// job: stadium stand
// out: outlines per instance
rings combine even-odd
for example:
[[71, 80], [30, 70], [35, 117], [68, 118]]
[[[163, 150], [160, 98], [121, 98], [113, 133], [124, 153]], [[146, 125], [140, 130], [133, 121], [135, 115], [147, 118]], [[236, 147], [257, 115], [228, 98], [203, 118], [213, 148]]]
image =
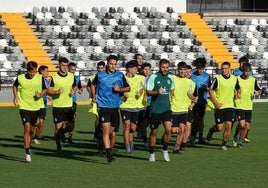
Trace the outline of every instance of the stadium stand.
[[6, 71], [11, 69], [16, 71], [24, 69], [22, 62], [34, 60], [48, 66], [51, 71], [56, 71], [57, 60], [60, 56], [64, 56], [77, 63], [79, 71], [90, 70], [94, 70], [97, 61], [104, 60], [111, 52], [119, 56], [119, 65], [123, 66], [128, 60], [132, 59], [135, 53], [140, 53], [144, 55], [144, 59], [152, 64], [155, 69], [160, 58], [167, 58], [171, 60], [173, 68], [180, 61], [184, 61], [191, 65], [192, 61], [197, 57], [205, 57], [209, 63], [210, 68], [215, 69], [224, 61], [230, 61], [233, 69], [238, 66], [237, 59], [244, 55], [247, 55], [255, 68], [268, 66], [268, 46], [267, 42], [268, 38], [268, 31], [267, 16], [262, 15], [250, 18], [244, 15], [222, 14], [191, 14], [193, 13], [180, 14], [173, 11], [172, 7], [168, 7], [164, 10], [158, 10], [154, 7], [136, 7], [126, 10], [121, 7], [93, 7], [87, 12], [75, 10], [73, 7], [66, 7], [62, 6], [56, 7], [53, 6], [49, 7], [33, 7], [31, 11], [23, 14], [13, 13], [0, 13], [0, 68]]

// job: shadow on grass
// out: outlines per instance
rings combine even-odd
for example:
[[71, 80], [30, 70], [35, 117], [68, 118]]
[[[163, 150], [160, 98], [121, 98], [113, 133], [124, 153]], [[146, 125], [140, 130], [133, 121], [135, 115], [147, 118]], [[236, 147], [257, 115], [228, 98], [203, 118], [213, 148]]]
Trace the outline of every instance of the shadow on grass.
[[23, 160], [20, 158], [9, 156], [2, 154], [0, 154], [0, 159], [12, 161], [22, 162], [25, 163], [25, 160]]

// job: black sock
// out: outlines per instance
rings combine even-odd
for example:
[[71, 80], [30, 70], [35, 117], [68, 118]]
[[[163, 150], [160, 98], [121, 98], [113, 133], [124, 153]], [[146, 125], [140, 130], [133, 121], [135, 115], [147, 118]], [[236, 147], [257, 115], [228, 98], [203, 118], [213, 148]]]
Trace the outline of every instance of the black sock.
[[249, 129], [248, 129], [246, 134], [245, 137], [246, 138], [248, 138]]
[[199, 140], [203, 140], [203, 133], [199, 133]]
[[25, 148], [25, 153], [30, 155], [30, 148]]
[[168, 144], [170, 143], [164, 142], [163, 145], [163, 150], [167, 150]]
[[107, 148], [106, 150], [105, 148], [107, 158], [111, 158], [112, 157], [111, 154], [111, 148]]
[[185, 147], [186, 145], [185, 141], [184, 143], [183, 141], [181, 144], [182, 147]]
[[227, 143], [227, 141], [222, 140], [222, 146], [225, 146]]
[[150, 154], [154, 153], [155, 146], [150, 146]]
[[240, 131], [238, 127], [237, 125], [235, 133], [234, 138], [238, 138], [238, 135]]
[[59, 143], [61, 142], [57, 143], [56, 142], [57, 148], [61, 148], [61, 143]]
[[39, 139], [39, 136], [35, 135], [34, 138], [35, 139]]

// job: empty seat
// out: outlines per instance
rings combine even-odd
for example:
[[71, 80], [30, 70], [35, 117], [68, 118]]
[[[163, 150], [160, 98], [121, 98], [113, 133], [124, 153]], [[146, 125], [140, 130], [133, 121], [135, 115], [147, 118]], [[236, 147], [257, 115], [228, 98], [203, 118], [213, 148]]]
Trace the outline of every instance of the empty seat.
[[239, 46], [235, 45], [233, 46], [232, 47], [232, 52], [236, 53], [240, 53], [240, 51]]
[[7, 57], [6, 54], [0, 54], [0, 62], [4, 62], [7, 61]]
[[[263, 58], [266, 59], [268, 59], [268, 52], [264, 52], [263, 54]], [[1, 54], [0, 53], [0, 55], [1, 55]]]
[[71, 30], [69, 26], [70, 25], [66, 25], [62, 26], [62, 32], [66, 33], [71, 32]]
[[86, 65], [84, 61], [81, 60], [77, 62], [77, 68], [80, 69], [85, 69], [86, 67]]
[[61, 26], [60, 25], [56, 25], [53, 27], [53, 31], [54, 31], [58, 33], [62, 31], [61, 28]]
[[85, 53], [85, 51], [84, 46], [78, 46], [76, 50], [77, 52], [77, 53], [81, 54]]

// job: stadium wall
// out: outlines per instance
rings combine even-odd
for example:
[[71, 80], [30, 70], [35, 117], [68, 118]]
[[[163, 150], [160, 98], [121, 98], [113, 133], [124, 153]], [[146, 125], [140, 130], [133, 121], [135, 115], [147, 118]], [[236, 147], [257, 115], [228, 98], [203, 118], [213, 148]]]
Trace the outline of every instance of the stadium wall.
[[144, 6], [151, 7], [155, 7], [160, 10], [162, 9], [166, 10], [166, 7], [173, 7], [174, 12], [178, 12], [185, 13], [186, 11], [186, 0], [176, 0], [178, 1], [170, 0], [164, 0], [166, 1], [158, 0], [151, 1], [131, 0], [126, 1], [124, 0], [101, 0], [103, 1], [95, 0], [58, 0], [0, 0], [1, 4], [0, 8], [0, 12], [31, 12], [34, 6], [41, 8], [43, 6], [51, 7], [52, 5], [57, 7], [62, 6], [66, 7], [71, 6], [76, 11], [82, 12], [86, 12], [90, 11], [92, 7], [123, 7], [126, 11], [129, 8], [138, 7], [142, 8]]

